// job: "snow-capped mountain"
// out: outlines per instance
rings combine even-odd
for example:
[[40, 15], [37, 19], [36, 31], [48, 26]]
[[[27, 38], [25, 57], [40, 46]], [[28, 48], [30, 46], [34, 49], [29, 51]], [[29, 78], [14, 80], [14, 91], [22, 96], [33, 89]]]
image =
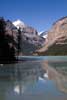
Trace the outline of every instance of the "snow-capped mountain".
[[30, 26], [26, 25], [23, 21], [19, 20], [12, 22], [9, 20], [7, 20], [6, 23], [6, 34], [7, 34], [13, 37], [14, 40], [12, 42], [14, 43], [16, 50], [17, 53], [18, 47], [17, 49], [18, 45], [17, 47], [18, 43], [17, 45], [18, 41], [18, 37], [17, 37], [19, 33], [17, 32], [19, 32], [18, 30], [20, 27], [21, 31], [21, 40], [20, 47], [21, 45], [20, 50], [20, 52], [26, 55], [32, 54], [35, 50], [43, 46], [44, 44], [45, 39], [43, 37], [39, 36], [37, 30]]
[[45, 31], [40, 31], [42, 32], [38, 32], [39, 36], [40, 35]]
[[47, 38], [47, 34], [43, 36], [43, 38]]
[[40, 31], [40, 36], [44, 38], [47, 38], [47, 32], [42, 31], [41, 33]]
[[13, 24], [15, 27], [20, 28], [18, 27], [23, 28], [26, 26], [24, 22], [18, 19], [19, 20], [14, 21]]

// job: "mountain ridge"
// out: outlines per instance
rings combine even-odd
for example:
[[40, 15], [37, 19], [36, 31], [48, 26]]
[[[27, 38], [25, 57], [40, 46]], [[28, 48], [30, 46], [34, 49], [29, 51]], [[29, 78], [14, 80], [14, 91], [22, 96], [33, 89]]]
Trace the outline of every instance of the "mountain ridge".
[[[39, 35], [37, 30], [30, 26], [25, 24], [23, 21], [19, 20], [15, 21], [16, 22], [12, 22], [9, 20], [5, 20], [6, 26], [6, 30], [5, 34], [9, 37], [7, 38], [11, 37], [10, 41], [8, 38], [9, 41], [9, 44], [10, 46], [13, 45], [15, 49], [16, 53], [18, 50], [18, 45], [20, 49], [20, 52], [22, 52], [22, 55], [34, 55], [32, 54], [36, 55], [34, 54], [39, 55], [65, 55], [65, 54], [67, 55], [66, 51], [67, 49], [67, 16], [62, 18], [61, 18], [56, 21], [52, 26], [50, 29], [51, 30], [45, 31], [47, 32], [44, 31]], [[19, 42], [20, 44], [20, 45], [18, 44]], [[20, 42], [17, 41], [19, 40]]]
[[38, 52], [38, 55], [67, 55], [67, 51], [66, 53], [67, 49], [67, 16], [65, 17], [63, 17], [58, 20], [53, 24], [51, 29], [49, 30], [47, 34], [48, 34], [47, 37], [47, 41], [44, 47], [40, 49], [36, 52]]
[[[17, 47], [18, 43], [18, 38], [19, 34], [20, 34], [20, 37], [19, 37], [21, 41], [20, 42], [20, 48], [19, 46], [20, 50], [20, 54], [25, 55], [23, 54], [29, 55], [33, 53], [36, 49], [42, 47], [44, 43], [44, 38], [39, 36], [37, 30], [32, 27], [25, 24], [23, 24], [25, 23], [20, 20], [15, 21], [14, 23], [9, 20], [4, 21], [6, 22], [6, 34], [12, 36], [14, 40], [14, 42], [13, 40], [14, 46], [17, 52], [18, 48], [18, 45]], [[21, 32], [19, 33], [17, 32]]]
[[19, 19], [17, 20], [13, 22], [12, 22], [15, 27], [19, 28], [21, 26], [25, 27], [25, 23]]

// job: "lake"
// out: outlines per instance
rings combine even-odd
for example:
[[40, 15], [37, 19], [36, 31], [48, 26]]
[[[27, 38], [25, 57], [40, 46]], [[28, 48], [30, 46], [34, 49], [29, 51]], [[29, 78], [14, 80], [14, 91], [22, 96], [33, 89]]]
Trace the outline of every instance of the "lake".
[[13, 64], [6, 64], [2, 65], [1, 63], [0, 68], [0, 100], [67, 100], [67, 57], [65, 56], [38, 56], [40, 57], [36, 56], [22, 56], [24, 57], [19, 56], [18, 59], [21, 60], [17, 63]]

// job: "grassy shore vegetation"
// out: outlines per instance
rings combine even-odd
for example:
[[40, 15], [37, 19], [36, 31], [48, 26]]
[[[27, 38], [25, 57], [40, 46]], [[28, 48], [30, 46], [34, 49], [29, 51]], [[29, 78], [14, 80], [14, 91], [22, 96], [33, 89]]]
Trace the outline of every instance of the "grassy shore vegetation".
[[47, 50], [42, 52], [38, 52], [38, 56], [39, 55], [45, 56], [43, 55], [52, 56], [60, 56], [67, 55], [67, 45], [65, 44], [59, 45], [61, 44], [53, 44], [52, 46], [48, 47], [48, 49]]

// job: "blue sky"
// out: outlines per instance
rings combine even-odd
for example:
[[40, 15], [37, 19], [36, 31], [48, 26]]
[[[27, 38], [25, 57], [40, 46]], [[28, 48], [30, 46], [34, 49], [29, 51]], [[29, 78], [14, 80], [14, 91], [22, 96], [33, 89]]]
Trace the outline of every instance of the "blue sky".
[[10, 19], [12, 21], [16, 21], [14, 20], [20, 19], [26, 23], [28, 25], [30, 25], [35, 28], [39, 31], [47, 31], [49, 28], [50, 30], [50, 28], [53, 23], [54, 22], [58, 19], [64, 16], [67, 16], [67, 0], [0, 0], [0, 16], [2, 16], [7, 19]]

